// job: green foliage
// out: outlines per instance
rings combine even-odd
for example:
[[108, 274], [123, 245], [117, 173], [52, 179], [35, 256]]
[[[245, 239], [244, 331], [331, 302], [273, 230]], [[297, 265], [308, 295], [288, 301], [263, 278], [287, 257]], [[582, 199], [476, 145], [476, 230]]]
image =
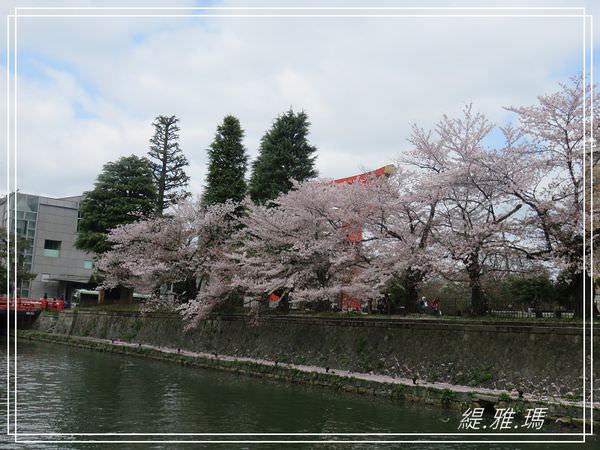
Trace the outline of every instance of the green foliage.
[[[437, 297], [440, 301], [441, 307], [444, 314], [454, 314], [465, 309], [470, 296], [470, 292], [468, 286], [462, 282], [450, 281], [439, 278], [431, 278], [424, 281], [413, 280], [418, 282], [415, 286], [418, 290], [416, 298], [411, 298], [411, 280], [407, 273], [400, 273], [393, 278], [388, 285], [386, 291], [387, 297], [391, 304], [392, 312], [398, 312], [400, 307], [404, 306], [406, 312], [416, 312], [417, 301], [422, 295], [429, 299]], [[418, 272], [412, 276], [418, 276]]]
[[393, 397], [401, 397], [404, 395], [405, 391], [405, 386], [400, 384], [395, 384], [392, 388], [391, 393]]
[[493, 376], [491, 372], [491, 367], [490, 366], [486, 367], [476, 367], [471, 370], [471, 374], [470, 385], [480, 385], [488, 382], [492, 380]]
[[347, 382], [345, 378], [337, 376], [330, 376], [330, 382], [332, 386], [338, 389], [342, 389]]
[[[583, 295], [582, 288], [578, 283], [583, 278], [581, 273], [574, 274], [572, 270], [566, 269], [559, 274], [555, 283], [554, 284], [553, 299], [559, 304], [569, 309], [575, 307], [577, 317], [582, 317], [578, 312], [578, 306], [582, 305], [581, 299]], [[588, 290], [588, 295], [592, 294], [592, 289]], [[588, 277], [586, 281], [590, 281]]]
[[539, 308], [549, 308], [556, 305], [562, 305], [568, 307], [570, 298], [573, 297], [571, 282], [563, 276], [559, 276], [556, 281], [552, 280], [545, 272], [534, 276], [510, 276], [499, 280], [488, 280], [486, 290], [489, 294], [490, 298], [495, 299], [495, 304], [505, 305], [511, 304], [515, 307], [524, 307], [531, 306]]
[[499, 400], [507, 402], [512, 400], [512, 399], [509, 394], [505, 393], [502, 393], [498, 395]]
[[266, 132], [261, 141], [259, 157], [252, 163], [253, 170], [250, 182], [249, 191], [251, 197], [255, 202], [264, 203], [275, 198], [281, 193], [287, 192], [292, 188], [293, 180], [300, 181], [311, 179], [317, 176], [317, 172], [314, 167], [316, 156], [313, 156], [317, 148], [308, 143], [309, 125], [308, 117], [305, 112], [295, 113], [291, 109], [275, 120], [270, 130]]
[[228, 200], [240, 201], [245, 197], [247, 188], [245, 177], [248, 160], [248, 156], [242, 142], [244, 136], [244, 132], [238, 119], [232, 115], [228, 115], [224, 119], [222, 124], [218, 126], [214, 139], [208, 150], [209, 161], [205, 187], [202, 199], [202, 203], [206, 205], [222, 203]]
[[513, 277], [509, 278], [502, 283], [504, 290], [509, 298], [516, 303], [525, 305], [534, 303], [542, 299], [550, 299], [553, 295], [554, 286], [552, 281], [546, 276], [541, 275], [529, 278]]
[[118, 161], [105, 164], [102, 172], [98, 177], [93, 190], [86, 193], [80, 205], [81, 220], [75, 246], [81, 250], [97, 253], [102, 253], [110, 249], [111, 245], [106, 238], [107, 231], [117, 226], [153, 216], [156, 205], [156, 189], [147, 159], [132, 155], [127, 157], [122, 157]]
[[443, 406], [448, 407], [456, 398], [456, 394], [455, 392], [450, 390], [446, 388], [442, 390], [440, 400]]
[[340, 352], [336, 353], [338, 354], [337, 361], [340, 366], [348, 368], [351, 364], [352, 362], [351, 358], [347, 355], [343, 354]]
[[459, 311], [464, 312], [470, 305], [470, 290], [468, 284], [455, 281], [449, 281], [438, 278], [434, 278], [424, 283], [420, 291], [420, 295], [430, 298], [436, 297], [439, 298], [442, 310], [445, 314], [455, 314]]
[[516, 400], [512, 403], [511, 407], [515, 410], [517, 416], [522, 416], [525, 411], [526, 407], [525, 401], [521, 400]]
[[[486, 297], [493, 309], [525, 309], [530, 306], [542, 309], [552, 309], [559, 305], [568, 309], [572, 308], [574, 293], [574, 289], [566, 276], [560, 275], [556, 281], [541, 269], [535, 275], [529, 274], [512, 275], [499, 278], [488, 275], [484, 277], [482, 286]], [[470, 292], [467, 284], [460, 282], [453, 282], [437, 278], [432, 278], [422, 283], [419, 289], [419, 295], [429, 298], [439, 297], [442, 310], [446, 315], [452, 315], [468, 309]], [[390, 286], [387, 291], [392, 301], [398, 304], [403, 304], [405, 293], [403, 289], [404, 277], [398, 277]]]
[[122, 337], [122, 339], [126, 341], [130, 341], [137, 336], [143, 324], [142, 320], [140, 319], [135, 319], [132, 323], [130, 328]]
[[581, 394], [569, 393], [565, 395], [564, 398], [571, 401], [579, 401], [583, 398]]
[[363, 336], [361, 336], [357, 338], [356, 343], [356, 351], [357, 353], [361, 353], [365, 350], [367, 342], [365, 337]]
[[151, 146], [148, 155], [151, 159], [150, 166], [157, 188], [156, 205], [156, 211], [160, 214], [170, 206], [192, 194], [183, 188], [187, 186], [189, 178], [183, 169], [190, 164], [178, 145], [179, 127], [176, 123], [180, 120], [174, 116], [160, 116], [156, 117], [154, 124], [155, 133], [150, 142]]

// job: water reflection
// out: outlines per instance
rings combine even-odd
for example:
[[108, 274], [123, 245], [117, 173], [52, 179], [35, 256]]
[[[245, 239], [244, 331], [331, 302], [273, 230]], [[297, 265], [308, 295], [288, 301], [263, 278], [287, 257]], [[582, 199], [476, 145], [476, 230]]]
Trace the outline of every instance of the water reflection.
[[[336, 392], [193, 368], [139, 358], [83, 350], [65, 346], [19, 341], [18, 374], [18, 433], [182, 433], [186, 432], [205, 433], [361, 433], [390, 432], [441, 433], [456, 432], [461, 416], [459, 412]], [[464, 444], [413, 444], [401, 448], [492, 448], [496, 449], [533, 448], [553, 448], [549, 445], [519, 444], [468, 445]], [[61, 444], [33, 444], [27, 448], [107, 448], [107, 445]], [[397, 448], [397, 444], [344, 444], [350, 448]], [[333, 444], [286, 444], [284, 448], [334, 448]], [[178, 448], [177, 444], [144, 444], [142, 448]], [[222, 448], [256, 448], [257, 444], [227, 444]], [[561, 431], [550, 424], [542, 430], [546, 432]], [[263, 445], [259, 448], [281, 448], [283, 444]], [[126, 444], [111, 444], [111, 448], [129, 448]], [[5, 381], [6, 367], [5, 360], [0, 371]], [[7, 442], [3, 448], [19, 448]], [[189, 436], [182, 439], [203, 439]], [[312, 436], [297, 439], [317, 439]], [[595, 448], [590, 444], [580, 448]], [[556, 448], [570, 448], [567, 444]], [[6, 391], [1, 399], [6, 402]], [[5, 341], [0, 347], [5, 351]], [[131, 448], [141, 448], [132, 444]]]

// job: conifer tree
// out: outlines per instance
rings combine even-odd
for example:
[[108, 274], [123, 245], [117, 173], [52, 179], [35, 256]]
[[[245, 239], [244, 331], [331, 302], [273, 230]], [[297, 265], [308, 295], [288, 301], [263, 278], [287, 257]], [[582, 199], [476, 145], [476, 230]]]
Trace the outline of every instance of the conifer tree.
[[222, 124], [218, 125], [214, 140], [208, 150], [209, 163], [205, 189], [201, 200], [204, 205], [223, 203], [228, 200], [241, 201], [246, 194], [247, 187], [245, 177], [248, 159], [242, 140], [245, 135], [238, 119], [232, 115], [228, 115], [224, 119]]
[[149, 166], [150, 162], [146, 159], [132, 155], [127, 157], [122, 157], [118, 161], [105, 164], [102, 172], [98, 177], [93, 190], [86, 193], [80, 205], [81, 218], [79, 224], [79, 229], [75, 245], [79, 249], [96, 253], [102, 253], [112, 248], [105, 238], [109, 230], [119, 225], [130, 223], [153, 216], [155, 212], [156, 198], [156, 189]]
[[155, 133], [150, 142], [151, 146], [148, 154], [151, 159], [151, 169], [157, 188], [157, 198], [156, 211], [160, 214], [171, 205], [191, 195], [185, 188], [188, 184], [189, 178], [183, 169], [190, 164], [180, 148], [178, 141], [179, 137], [178, 133], [180, 129], [177, 124], [179, 120], [176, 116], [160, 116], [156, 117], [154, 124]]
[[281, 193], [288, 192], [291, 188], [294, 180], [301, 182], [318, 176], [314, 167], [316, 147], [309, 144], [308, 139], [310, 122], [306, 113], [302, 111], [297, 114], [291, 109], [275, 120], [270, 130], [266, 132], [261, 141], [259, 157], [252, 164], [253, 171], [250, 182], [249, 191], [251, 197], [255, 202], [264, 203], [275, 198]]

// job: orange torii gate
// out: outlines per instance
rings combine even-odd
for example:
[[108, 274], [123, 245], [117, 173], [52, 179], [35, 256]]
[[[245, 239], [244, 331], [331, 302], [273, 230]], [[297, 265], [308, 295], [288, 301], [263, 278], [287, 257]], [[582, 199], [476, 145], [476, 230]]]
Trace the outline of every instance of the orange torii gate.
[[[348, 177], [334, 180], [334, 183], [341, 184], [358, 182], [363, 183], [368, 181], [369, 179], [392, 175], [396, 169], [394, 165], [390, 164], [371, 171], [366, 172]], [[340, 300], [340, 309], [345, 310], [360, 310], [362, 307], [362, 302], [358, 299], [347, 296], [342, 293]], [[362, 229], [357, 230], [349, 230], [347, 236], [350, 241], [356, 244], [362, 240]]]
[[388, 176], [392, 175], [397, 170], [393, 164], [388, 165], [384, 166], [377, 169], [348, 177], [334, 180], [334, 183], [338, 184], [347, 183], [352, 183], [357, 181], [364, 182], [373, 177]]
[[[383, 176], [389, 176], [395, 173], [396, 169], [394, 165], [390, 164], [374, 170], [343, 178], [333, 180], [333, 183], [338, 184], [350, 184], [356, 182], [363, 183], [373, 178], [377, 178]], [[340, 302], [341, 309], [349, 309], [356, 310], [361, 308], [361, 302], [357, 299], [355, 299], [342, 295]], [[362, 230], [349, 230], [347, 236], [350, 241], [354, 243], [359, 243], [362, 239]], [[279, 302], [281, 296], [273, 292], [269, 296], [270, 302]]]

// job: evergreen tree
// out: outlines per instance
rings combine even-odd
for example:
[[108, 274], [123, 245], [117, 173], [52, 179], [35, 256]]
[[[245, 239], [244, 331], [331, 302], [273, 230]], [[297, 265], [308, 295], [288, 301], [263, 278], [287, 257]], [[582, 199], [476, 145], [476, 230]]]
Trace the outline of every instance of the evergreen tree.
[[130, 223], [153, 216], [156, 209], [156, 189], [150, 167], [150, 162], [146, 159], [132, 155], [127, 157], [122, 157], [118, 161], [105, 164], [102, 172], [98, 177], [93, 190], [86, 193], [80, 205], [81, 218], [79, 224], [79, 230], [75, 244], [78, 249], [96, 253], [102, 253], [110, 249], [111, 245], [106, 238], [106, 233], [111, 229], [119, 225]]
[[271, 128], [263, 137], [261, 141], [259, 157], [252, 164], [253, 171], [250, 182], [249, 191], [251, 198], [256, 202], [262, 203], [275, 198], [281, 193], [291, 190], [293, 180], [304, 181], [316, 177], [318, 173], [314, 167], [316, 156], [312, 156], [316, 152], [316, 148], [308, 143], [309, 125], [308, 117], [305, 112], [295, 113], [291, 109], [275, 120]]
[[247, 187], [245, 179], [248, 157], [242, 142], [244, 132], [238, 119], [231, 115], [224, 117], [222, 125], [218, 125], [214, 140], [208, 150], [209, 161], [208, 166], [208, 173], [206, 177], [206, 184], [202, 199], [203, 205], [222, 203], [228, 200], [241, 201], [246, 194]]
[[156, 132], [150, 141], [151, 145], [148, 154], [151, 159], [150, 165], [157, 188], [156, 210], [160, 214], [171, 205], [192, 194], [184, 189], [188, 185], [189, 178], [183, 169], [190, 164], [180, 148], [178, 141], [179, 137], [178, 133], [180, 129], [177, 123], [179, 119], [174, 116], [158, 116], [153, 124]]

